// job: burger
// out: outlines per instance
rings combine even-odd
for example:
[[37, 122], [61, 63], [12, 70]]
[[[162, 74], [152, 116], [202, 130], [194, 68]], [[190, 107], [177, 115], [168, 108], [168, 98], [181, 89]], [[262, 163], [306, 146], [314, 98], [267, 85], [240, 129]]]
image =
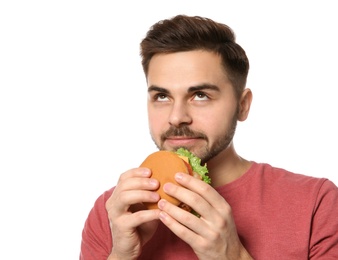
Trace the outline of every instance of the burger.
[[[207, 164], [201, 165], [201, 159], [196, 156], [188, 150], [184, 148], [180, 148], [176, 151], [157, 151], [149, 155], [143, 162], [139, 167], [145, 167], [150, 169], [152, 173], [152, 177], [158, 180], [160, 184], [157, 192], [159, 193], [160, 197], [170, 202], [175, 205], [188, 211], [194, 213], [191, 207], [181, 202], [175, 198], [170, 196], [163, 191], [163, 185], [167, 182], [171, 182], [180, 185], [175, 181], [174, 175], [178, 172], [185, 173], [200, 179], [209, 184], [212, 182], [208, 174]], [[156, 203], [144, 203], [147, 209], [154, 209], [158, 208]]]

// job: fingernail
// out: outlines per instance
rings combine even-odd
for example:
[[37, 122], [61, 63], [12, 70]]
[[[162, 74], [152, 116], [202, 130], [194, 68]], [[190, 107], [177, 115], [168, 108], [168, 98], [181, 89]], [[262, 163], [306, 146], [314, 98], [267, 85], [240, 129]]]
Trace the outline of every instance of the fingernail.
[[171, 189], [172, 185], [171, 183], [167, 183], [163, 185], [163, 189], [166, 193], [167, 192]]
[[156, 186], [158, 183], [158, 181], [154, 179], [150, 179], [149, 182], [151, 186]]
[[159, 200], [160, 198], [159, 194], [157, 192], [153, 192], [151, 195], [151, 197], [155, 202]]
[[141, 173], [142, 175], [143, 176], [148, 177], [150, 174], [150, 170], [146, 168], [143, 168]]
[[181, 173], [176, 173], [175, 178], [177, 180], [181, 180], [183, 178], [183, 174]]
[[165, 199], [164, 201], [163, 199], [159, 201], [158, 206], [160, 209], [163, 209], [165, 205], [166, 201], [165, 203]]
[[162, 211], [161, 213], [160, 211], [159, 217], [161, 221], [165, 221], [167, 217], [167, 214], [166, 213]]

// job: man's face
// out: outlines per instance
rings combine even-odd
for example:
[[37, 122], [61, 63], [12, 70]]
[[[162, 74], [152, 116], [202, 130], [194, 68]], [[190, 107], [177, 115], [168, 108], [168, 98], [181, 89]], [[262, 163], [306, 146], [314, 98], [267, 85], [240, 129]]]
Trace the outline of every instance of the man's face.
[[175, 150], [180, 147], [185, 147], [201, 158], [203, 162], [207, 161], [226, 149], [232, 141], [236, 126], [238, 105], [233, 88], [224, 71], [221, 62], [221, 58], [214, 53], [205, 51], [196, 50], [194, 51], [155, 55], [150, 61], [147, 79], [148, 87], [148, 114], [150, 133], [157, 147], [162, 150]]

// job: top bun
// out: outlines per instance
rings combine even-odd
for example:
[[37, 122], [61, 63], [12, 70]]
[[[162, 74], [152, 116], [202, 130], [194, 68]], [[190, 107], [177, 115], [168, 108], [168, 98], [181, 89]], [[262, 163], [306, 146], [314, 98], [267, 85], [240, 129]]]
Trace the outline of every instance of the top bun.
[[[161, 198], [166, 200], [177, 206], [180, 204], [180, 201], [166, 194], [163, 190], [163, 185], [168, 182], [174, 183], [180, 185], [175, 181], [174, 175], [178, 172], [189, 174], [189, 170], [185, 163], [183, 159], [179, 157], [176, 153], [168, 151], [158, 151], [149, 155], [143, 162], [139, 167], [145, 167], [150, 169], [152, 173], [152, 178], [156, 179], [160, 182], [159, 188], [157, 191]], [[157, 203], [144, 203], [148, 209], [158, 209]]]

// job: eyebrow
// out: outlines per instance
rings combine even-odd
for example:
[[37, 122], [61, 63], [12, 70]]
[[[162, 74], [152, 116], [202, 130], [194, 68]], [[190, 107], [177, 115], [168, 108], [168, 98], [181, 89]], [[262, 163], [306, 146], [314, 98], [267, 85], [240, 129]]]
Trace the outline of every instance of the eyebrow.
[[200, 84], [202, 85], [193, 86], [188, 89], [188, 92], [194, 92], [204, 90], [212, 90], [217, 91], [219, 92], [220, 90], [218, 86], [211, 84]]
[[[188, 93], [191, 92], [193, 92], [205, 90], [207, 89], [217, 91], [219, 92], [220, 90], [218, 86], [211, 84], [200, 84], [202, 85], [192, 86], [188, 88]], [[160, 92], [165, 94], [169, 94], [170, 93], [168, 89], [160, 87], [155, 85], [151, 85], [148, 89], [148, 93], [153, 92], [151, 91]]]
[[155, 85], [152, 85], [148, 87], [148, 93], [153, 92], [151, 91], [159, 92], [167, 94], [169, 94], [169, 91], [167, 89], [163, 88], [160, 87]]

